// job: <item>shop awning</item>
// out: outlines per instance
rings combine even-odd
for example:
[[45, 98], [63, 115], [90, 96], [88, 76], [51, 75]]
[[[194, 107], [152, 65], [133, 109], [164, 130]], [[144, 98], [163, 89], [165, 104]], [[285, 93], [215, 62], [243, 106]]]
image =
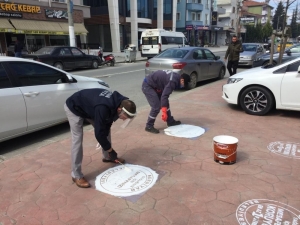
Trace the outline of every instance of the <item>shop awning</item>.
[[8, 19], [0, 19], [0, 32], [15, 32], [15, 30], [13, 26], [9, 23]]
[[24, 20], [13, 19], [11, 19], [12, 24], [14, 25], [16, 29], [16, 33], [36, 34], [64, 34], [62, 29], [61, 28], [58, 23], [45, 21]]
[[[78, 23], [74, 23], [74, 30], [75, 34], [87, 34], [88, 32], [85, 27], [84, 24]], [[59, 23], [63, 31], [68, 33], [69, 31], [69, 27], [68, 23]]]

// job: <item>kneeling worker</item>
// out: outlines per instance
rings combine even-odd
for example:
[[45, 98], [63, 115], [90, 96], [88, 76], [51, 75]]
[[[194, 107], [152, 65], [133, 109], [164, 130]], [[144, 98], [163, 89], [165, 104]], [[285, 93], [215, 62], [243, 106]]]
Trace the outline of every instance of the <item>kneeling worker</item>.
[[102, 148], [103, 162], [119, 163], [118, 162], [124, 163], [125, 160], [117, 157], [117, 154], [112, 147], [110, 137], [110, 130], [112, 123], [118, 119], [127, 120], [134, 118], [136, 114], [136, 104], [116, 91], [112, 92], [104, 89], [97, 88], [95, 89], [86, 89], [77, 92], [67, 99], [64, 107], [67, 115], [70, 126], [72, 137], [71, 162], [72, 166], [72, 172], [71, 174], [73, 182], [75, 182], [78, 187], [85, 188], [90, 187], [89, 182], [85, 179], [81, 170], [81, 166], [83, 158], [83, 149], [82, 145], [83, 139], [83, 123], [85, 119], [91, 123], [94, 127], [95, 136]]
[[185, 88], [190, 81], [190, 76], [186, 74], [180, 75], [174, 72], [167, 70], [158, 70], [153, 73], [148, 75], [144, 80], [142, 86], [142, 90], [146, 97], [151, 107], [151, 110], [147, 121], [145, 130], [148, 132], [155, 133], [155, 134], [160, 133], [158, 129], [154, 128], [154, 124], [155, 120], [161, 109], [162, 113], [162, 120], [167, 122], [167, 126], [173, 126], [181, 124], [181, 122], [176, 120], [172, 117], [171, 112], [169, 106], [169, 99], [168, 101], [169, 96], [173, 91], [175, 89]]

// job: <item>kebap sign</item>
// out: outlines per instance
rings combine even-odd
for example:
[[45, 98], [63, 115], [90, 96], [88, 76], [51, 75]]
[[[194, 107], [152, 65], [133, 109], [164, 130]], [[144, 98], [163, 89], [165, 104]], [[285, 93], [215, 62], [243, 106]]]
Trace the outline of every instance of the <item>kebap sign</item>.
[[283, 203], [271, 200], [263, 199], [252, 199], [254, 200], [249, 200], [239, 205], [236, 211], [236, 217], [240, 225], [299, 225], [300, 219], [300, 211], [291, 206], [287, 205]]
[[268, 145], [268, 149], [272, 152], [279, 155], [286, 157], [300, 159], [300, 143], [286, 142], [282, 142], [278, 141], [276, 142], [272, 142]]
[[33, 13], [41, 13], [41, 9], [40, 6], [36, 6], [20, 4], [10, 3], [0, 3], [0, 9], [4, 11], [14, 11], [18, 12]]

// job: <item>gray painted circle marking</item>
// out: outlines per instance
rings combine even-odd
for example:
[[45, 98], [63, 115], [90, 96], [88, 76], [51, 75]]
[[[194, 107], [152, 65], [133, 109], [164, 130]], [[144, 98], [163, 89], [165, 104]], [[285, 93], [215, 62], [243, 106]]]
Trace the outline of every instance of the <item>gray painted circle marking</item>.
[[268, 146], [267, 148], [272, 152], [278, 155], [279, 155], [290, 158], [300, 159], [300, 143], [288, 142], [276, 141], [278, 142], [271, 142]]

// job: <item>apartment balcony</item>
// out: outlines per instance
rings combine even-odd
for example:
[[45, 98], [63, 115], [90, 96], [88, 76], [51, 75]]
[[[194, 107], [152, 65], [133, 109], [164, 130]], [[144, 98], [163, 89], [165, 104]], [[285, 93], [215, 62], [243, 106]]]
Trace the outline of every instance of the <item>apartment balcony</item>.
[[203, 4], [197, 3], [187, 3], [187, 10], [192, 11], [199, 12], [197, 11], [202, 11], [203, 9]]
[[219, 15], [221, 14], [225, 14], [226, 13], [226, 9], [221, 7], [217, 7], [217, 11]]
[[203, 21], [189, 20], [190, 21], [186, 21], [186, 25], [198, 26], [196, 25], [200, 26], [203, 26], [204, 25]]

